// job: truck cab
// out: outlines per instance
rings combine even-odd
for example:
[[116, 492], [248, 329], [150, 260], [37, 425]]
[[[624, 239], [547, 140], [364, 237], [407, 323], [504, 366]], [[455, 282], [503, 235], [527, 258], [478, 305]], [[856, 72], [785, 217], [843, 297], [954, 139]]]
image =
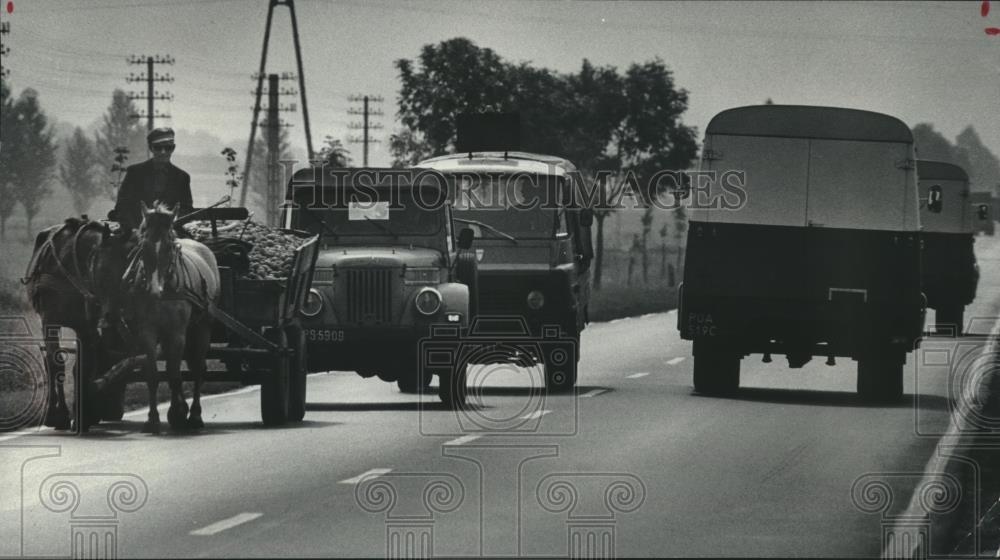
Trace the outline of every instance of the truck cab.
[[976, 233], [982, 233], [990, 236], [994, 235], [995, 227], [993, 216], [993, 205], [994, 201], [990, 192], [984, 191], [973, 191], [970, 195], [970, 203], [973, 208], [973, 228]]
[[973, 223], [978, 219], [977, 210], [970, 201], [969, 177], [961, 167], [950, 163], [926, 160], [917, 160], [917, 172], [919, 180], [923, 252], [922, 281], [928, 307], [935, 309], [937, 329], [946, 329], [955, 334], [961, 334], [964, 322], [964, 307], [974, 301], [979, 277], [979, 272], [973, 247], [975, 241]]
[[[470, 319], [470, 302], [475, 300], [476, 262], [470, 251], [472, 235], [453, 220], [444, 177], [415, 170], [381, 169], [303, 169], [294, 175], [290, 189], [292, 204], [287, 216], [290, 227], [319, 235], [321, 244], [309, 297], [303, 307], [303, 330], [309, 345], [310, 371], [355, 370], [363, 377], [377, 376], [384, 381], [396, 383], [403, 392], [420, 392], [432, 381], [419, 373], [418, 343], [429, 335], [432, 325], [445, 324], [466, 328]], [[446, 394], [454, 384], [441, 380], [441, 400], [450, 401], [454, 395]]]
[[562, 158], [522, 152], [483, 151], [442, 156], [419, 162], [418, 167], [432, 169], [454, 179], [454, 219], [458, 227], [469, 227], [475, 232], [475, 252], [479, 272], [478, 313], [482, 316], [501, 316], [517, 319], [527, 325], [531, 336], [541, 340], [546, 328], [557, 327], [560, 336], [575, 341], [575, 355], [569, 368], [549, 367], [551, 356], [533, 356], [546, 367], [546, 389], [553, 392], [572, 390], [576, 383], [580, 335], [588, 322], [593, 251], [591, 236], [592, 213], [574, 203], [581, 176], [572, 163]]
[[[766, 105], [731, 109], [715, 115], [706, 129], [700, 170], [708, 172], [742, 171], [746, 202], [738, 207], [697, 203], [691, 211], [678, 319], [681, 337], [693, 341], [695, 391], [721, 395], [738, 389], [741, 358], [760, 352], [769, 363], [772, 354], [785, 354], [790, 368], [800, 367], [816, 356], [825, 356], [831, 366], [839, 356], [858, 360], [857, 389], [862, 396], [876, 401], [901, 397], [905, 357], [922, 334], [925, 300], [921, 290], [920, 224], [914, 144], [908, 125], [891, 116], [846, 108]], [[718, 179], [707, 184], [708, 201], [726, 195]]]

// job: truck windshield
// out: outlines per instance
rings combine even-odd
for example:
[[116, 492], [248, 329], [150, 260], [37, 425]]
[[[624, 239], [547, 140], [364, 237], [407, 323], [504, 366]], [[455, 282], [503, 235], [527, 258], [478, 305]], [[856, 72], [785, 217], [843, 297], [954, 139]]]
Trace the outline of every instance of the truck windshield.
[[[561, 179], [557, 177], [522, 174], [483, 174], [475, 176], [462, 176], [454, 201], [454, 215], [456, 219], [471, 225], [478, 238], [503, 238], [530, 239], [551, 238], [558, 233], [565, 232], [565, 222], [559, 202]], [[476, 227], [477, 222], [489, 227]]]
[[374, 199], [368, 195], [347, 194], [330, 203], [329, 199], [323, 204], [311, 205], [303, 204], [293, 211], [293, 227], [315, 233], [325, 237], [336, 238], [357, 236], [397, 238], [401, 236], [428, 236], [437, 234], [443, 226], [443, 209], [423, 208], [404, 197], [395, 205], [384, 199]]

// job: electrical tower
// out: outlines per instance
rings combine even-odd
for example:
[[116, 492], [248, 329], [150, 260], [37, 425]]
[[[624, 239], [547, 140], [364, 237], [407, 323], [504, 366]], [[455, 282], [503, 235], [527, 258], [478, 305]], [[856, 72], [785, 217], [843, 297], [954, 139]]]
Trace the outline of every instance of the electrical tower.
[[[294, 88], [280, 88], [280, 80], [295, 80], [295, 75], [290, 73], [268, 74], [268, 85], [266, 90], [251, 92], [259, 99], [259, 95], [266, 94], [268, 98], [268, 105], [265, 109], [267, 113], [267, 119], [257, 125], [266, 130], [268, 159], [267, 170], [267, 180], [265, 202], [265, 214], [267, 224], [271, 226], [280, 226], [280, 207], [283, 201], [284, 189], [282, 183], [280, 141], [280, 129], [293, 126], [279, 117], [280, 112], [296, 112], [295, 103], [284, 105], [279, 102], [279, 95], [296, 95]], [[251, 176], [245, 173], [244, 186], [248, 183]], [[255, 74], [252, 78], [260, 80]]]
[[384, 99], [380, 96], [358, 95], [352, 95], [348, 97], [348, 101], [353, 102], [361, 102], [362, 106], [360, 109], [351, 107], [347, 112], [351, 115], [362, 115], [362, 123], [354, 122], [348, 124], [348, 129], [363, 130], [362, 136], [351, 136], [346, 140], [350, 143], [359, 143], [363, 144], [363, 166], [368, 168], [369, 162], [369, 143], [379, 143], [379, 140], [370, 137], [369, 131], [383, 128], [380, 123], [370, 123], [370, 117], [377, 117], [385, 114], [379, 109], [371, 110], [370, 105], [374, 103], [381, 104]]
[[10, 22], [6, 21], [2, 21], [0, 24], [0, 78], [6, 78], [10, 75], [10, 71], [4, 66], [3, 61], [10, 53], [10, 49], [3, 38], [10, 33]]
[[144, 100], [148, 103], [145, 113], [137, 113], [130, 116], [137, 119], [147, 118], [147, 131], [154, 130], [154, 119], [169, 119], [171, 115], [158, 112], [154, 107], [154, 101], [169, 101], [173, 99], [173, 95], [169, 93], [161, 93], [154, 90], [154, 83], [172, 83], [175, 79], [168, 74], [160, 75], [154, 71], [154, 65], [174, 65], [174, 60], [171, 56], [149, 55], [140, 56], [132, 55], [126, 61], [131, 65], [146, 64], [146, 73], [137, 75], [132, 73], [126, 78], [127, 83], [146, 82], [148, 91], [144, 94], [137, 92], [129, 92], [128, 97], [131, 101]]
[[[261, 105], [261, 95], [266, 66], [267, 55], [274, 9], [278, 6], [286, 6], [290, 14], [293, 36], [293, 41], [296, 58], [302, 110], [308, 156], [309, 161], [313, 161], [314, 156], [313, 146], [311, 138], [304, 74], [298, 28], [294, 5], [294, 0], [269, 0], [268, 10], [259, 71], [255, 75], [258, 81], [252, 121], [244, 172], [244, 177], [248, 177], [252, 165], [253, 149]], [[245, 206], [247, 189], [245, 180], [241, 189], [240, 206]]]

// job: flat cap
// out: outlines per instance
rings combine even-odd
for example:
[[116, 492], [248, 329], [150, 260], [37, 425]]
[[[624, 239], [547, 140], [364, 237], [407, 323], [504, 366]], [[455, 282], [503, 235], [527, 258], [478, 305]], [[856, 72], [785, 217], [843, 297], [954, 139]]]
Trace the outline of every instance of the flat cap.
[[148, 144], [169, 143], [174, 143], [175, 134], [171, 128], [163, 127], [154, 129], [148, 133], [147, 138]]

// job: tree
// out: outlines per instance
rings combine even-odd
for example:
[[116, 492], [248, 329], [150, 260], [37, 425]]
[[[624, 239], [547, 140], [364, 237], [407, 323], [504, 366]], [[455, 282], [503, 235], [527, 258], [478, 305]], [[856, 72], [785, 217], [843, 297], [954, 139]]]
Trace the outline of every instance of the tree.
[[926, 123], [919, 123], [912, 130], [918, 158], [928, 160], [938, 160], [958, 165], [971, 175], [972, 171], [968, 155], [965, 150], [953, 145], [942, 135], [933, 129], [933, 125]]
[[956, 147], [965, 152], [971, 168], [966, 169], [973, 183], [981, 189], [986, 187], [997, 195], [997, 190], [1000, 186], [1000, 161], [982, 142], [972, 126], [967, 126], [956, 139]]
[[14, 128], [15, 137], [12, 143], [12, 167], [16, 169], [15, 182], [15, 196], [25, 210], [27, 221], [27, 236], [30, 240], [33, 234], [32, 221], [40, 209], [42, 203], [51, 193], [51, 181], [53, 177], [56, 160], [55, 153], [56, 147], [53, 141], [53, 132], [48, 126], [48, 121], [38, 102], [38, 94], [34, 89], [29, 88], [23, 91], [14, 105], [13, 110], [17, 123]]
[[324, 143], [317, 156], [329, 166], [334, 167], [349, 167], [351, 163], [351, 159], [349, 153], [340, 140], [328, 135], [324, 138]]
[[14, 183], [16, 179], [12, 153], [14, 146], [15, 131], [17, 127], [13, 109], [13, 101], [8, 84], [0, 76], [0, 240], [4, 239], [7, 219], [12, 215], [16, 202]]
[[503, 111], [508, 109], [510, 96], [509, 68], [493, 50], [486, 48], [480, 48], [466, 38], [454, 38], [435, 45], [424, 45], [419, 56], [419, 67], [408, 59], [398, 59], [395, 64], [401, 81], [398, 116], [405, 128], [422, 133], [432, 155], [441, 155], [449, 151], [454, 142], [457, 115], [466, 112]]
[[[258, 137], [255, 141], [253, 159], [249, 177], [242, 178], [246, 183], [246, 187], [251, 195], [251, 204], [262, 210], [266, 207], [268, 184], [269, 179], [268, 174], [269, 159], [266, 139]], [[280, 127], [279, 132], [279, 161], [289, 161], [294, 159], [289, 138], [289, 132], [287, 127]]]
[[432, 156], [431, 148], [419, 133], [404, 128], [396, 133], [390, 135], [389, 143], [389, 147], [392, 158], [391, 166], [394, 168], [402, 168], [415, 166], [419, 162]]
[[131, 118], [138, 110], [124, 91], [116, 88], [113, 93], [111, 103], [103, 117], [102, 124], [95, 137], [96, 155], [99, 166], [95, 181], [112, 201], [116, 198], [117, 180], [120, 174], [114, 168], [116, 154], [115, 149], [127, 148], [128, 160], [134, 163], [142, 162], [147, 151], [144, 131], [138, 120]]
[[[423, 47], [417, 60], [399, 59], [396, 63], [401, 83], [397, 115], [406, 129], [393, 137], [391, 147], [395, 166], [415, 162], [427, 155], [440, 155], [453, 150], [458, 114], [473, 112], [518, 111], [522, 118], [522, 146], [524, 150], [567, 157], [579, 167], [588, 187], [608, 194], [620, 187], [603, 172], [626, 172], [639, 180], [643, 197], [653, 195], [644, 187], [658, 170], [685, 170], [697, 154], [696, 130], [681, 123], [688, 102], [687, 91], [675, 86], [673, 76], [661, 59], [631, 65], [623, 76], [613, 67], [595, 67], [585, 58], [578, 73], [562, 74], [526, 63], [514, 64], [505, 61], [491, 49], [479, 47], [466, 38], [456, 38]], [[614, 208], [606, 205], [595, 209], [597, 231], [595, 252], [594, 289], [600, 289], [603, 260], [603, 222]]]
[[95, 197], [101, 193], [103, 189], [96, 179], [96, 173], [98, 164], [93, 145], [84, 132], [80, 127], [76, 127], [72, 137], [66, 149], [65, 159], [59, 168], [60, 180], [71, 194], [76, 212], [80, 214], [86, 213], [93, 202]]

